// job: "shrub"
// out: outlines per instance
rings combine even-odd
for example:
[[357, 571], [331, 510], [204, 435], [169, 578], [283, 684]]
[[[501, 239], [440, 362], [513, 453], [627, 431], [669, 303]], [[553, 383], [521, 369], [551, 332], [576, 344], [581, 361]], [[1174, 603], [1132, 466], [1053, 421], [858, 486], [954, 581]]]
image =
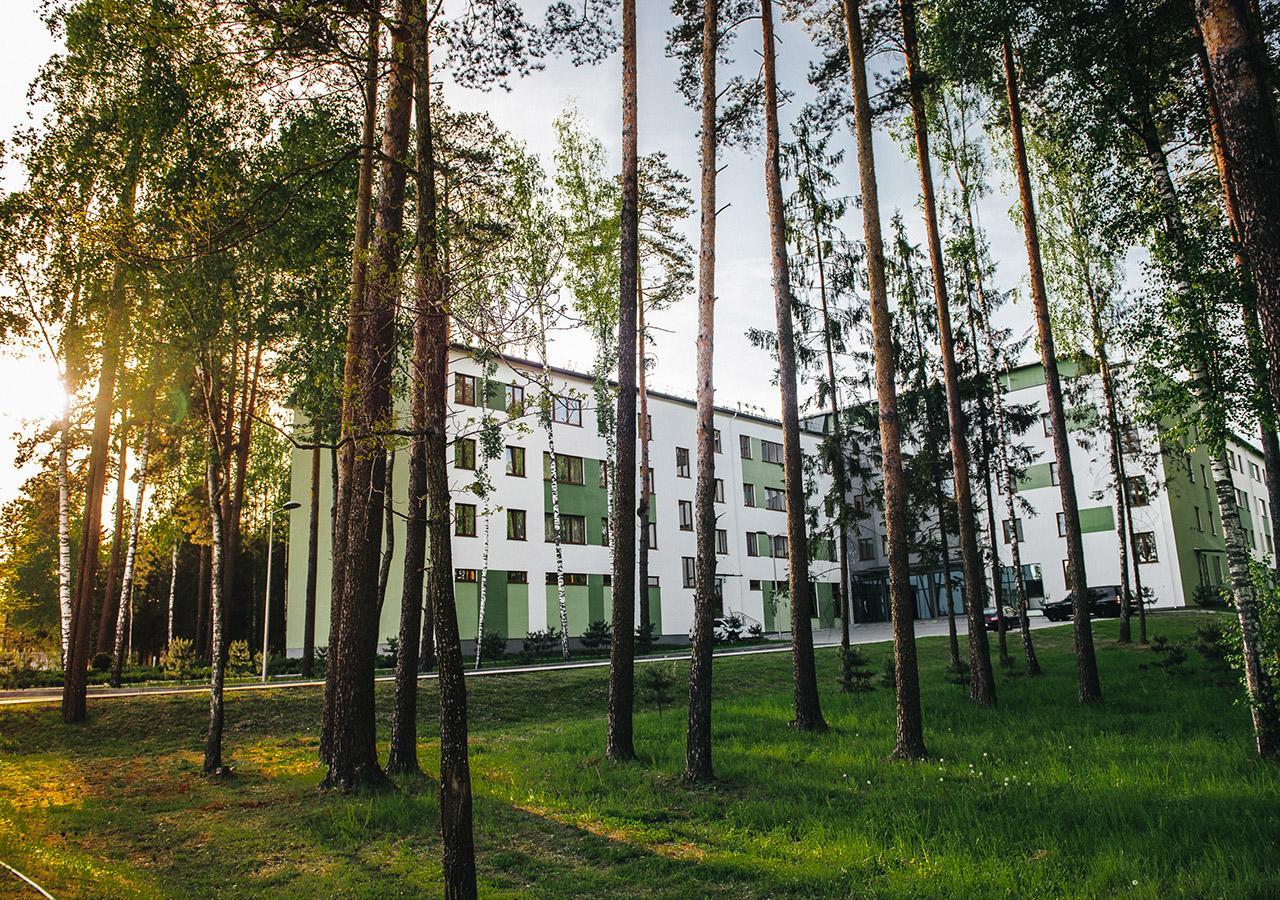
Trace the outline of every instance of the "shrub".
[[232, 642], [228, 650], [227, 673], [230, 677], [249, 677], [260, 671], [260, 656], [256, 656], [250, 650], [246, 641], [241, 640]]
[[1195, 649], [1205, 660], [1210, 670], [1219, 673], [1229, 672], [1231, 667], [1228, 656], [1230, 648], [1227, 634], [1216, 621], [1197, 627]]
[[191, 640], [175, 636], [161, 658], [161, 666], [167, 677], [179, 680], [185, 680], [191, 677], [196, 663], [194, 644]]
[[677, 679], [676, 668], [674, 662], [669, 664], [651, 664], [643, 667], [639, 681], [642, 695], [656, 705], [661, 715], [666, 706], [671, 704]]
[[717, 642], [734, 643], [741, 641], [743, 631], [745, 627], [745, 621], [738, 613], [734, 612], [719, 620], [716, 635]]
[[599, 620], [591, 623], [580, 638], [582, 645], [589, 650], [597, 650], [611, 645], [611, 623]]
[[896, 687], [896, 673], [894, 657], [891, 654], [885, 658], [882, 669], [881, 678], [882, 685], [891, 689]]
[[547, 655], [559, 644], [558, 632], [552, 626], [546, 629], [528, 632], [522, 644], [522, 653], [526, 656], [534, 657]]
[[480, 650], [482, 660], [491, 661], [501, 660], [507, 656], [507, 640], [498, 631], [489, 631], [484, 634], [480, 640]]
[[874, 686], [871, 682], [875, 671], [870, 667], [869, 661], [860, 647], [856, 645], [852, 645], [847, 648], [840, 648], [840, 655], [842, 663], [842, 686], [845, 691], [852, 692], [868, 692], [874, 690]]
[[1152, 638], [1151, 650], [1160, 656], [1158, 664], [1168, 673], [1181, 673], [1188, 656], [1186, 643], [1181, 641], [1171, 642], [1163, 635], [1157, 635]]
[[753, 640], [762, 640], [764, 637], [764, 631], [762, 625], [758, 622], [757, 622], [750, 625], [747, 631], [748, 637]]
[[651, 651], [656, 643], [655, 627], [651, 621], [647, 627], [637, 626], [635, 636], [635, 652], [638, 654], [643, 654]]
[[1199, 606], [1213, 608], [1221, 608], [1227, 605], [1223, 587], [1205, 584], [1197, 587], [1193, 595], [1194, 602]]
[[104, 672], [111, 670], [113, 660], [113, 655], [105, 652], [99, 652], [94, 655], [91, 662], [91, 666], [95, 671]]

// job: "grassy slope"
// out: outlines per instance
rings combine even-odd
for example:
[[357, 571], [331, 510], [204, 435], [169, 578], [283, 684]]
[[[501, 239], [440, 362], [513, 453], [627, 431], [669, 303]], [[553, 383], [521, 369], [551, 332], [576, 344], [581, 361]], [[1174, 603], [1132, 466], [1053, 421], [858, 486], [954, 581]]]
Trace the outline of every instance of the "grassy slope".
[[[789, 657], [781, 653], [716, 663], [716, 789], [692, 791], [680, 787], [684, 711], [644, 712], [637, 718], [639, 764], [618, 767], [601, 760], [607, 673], [600, 670], [481, 679], [471, 685], [472, 759], [482, 891], [489, 894], [561, 896], [1007, 895], [1260, 896], [1280, 894], [1280, 768], [1253, 760], [1247, 715], [1234, 685], [1207, 673], [1195, 653], [1185, 675], [1154, 668], [1153, 653], [1114, 645], [1115, 622], [1097, 625], [1105, 705], [1088, 710], [1076, 706], [1068, 628], [1036, 632], [1046, 678], [1000, 675], [1001, 707], [992, 713], [973, 708], [961, 687], [944, 680], [944, 640], [921, 641], [922, 679], [930, 763], [914, 765], [885, 762], [894, 729], [891, 691], [845, 696], [836, 689], [836, 656], [825, 650], [817, 658], [830, 734], [814, 736], [789, 731]], [[54, 707], [0, 709], [0, 855], [60, 895], [412, 896], [439, 891], [435, 784], [426, 780], [374, 798], [317, 794], [318, 690], [230, 696], [227, 743], [236, 778], [210, 783], [198, 772], [206, 704], [191, 696], [96, 703], [88, 726], [64, 727]], [[1199, 617], [1156, 617], [1152, 632], [1189, 638]], [[429, 727], [436, 700], [434, 682], [425, 684], [422, 709]], [[435, 767], [435, 740], [423, 741], [423, 764]], [[889, 648], [876, 644], [867, 652], [877, 671]], [[380, 722], [386, 723], [390, 691], [379, 688]]]

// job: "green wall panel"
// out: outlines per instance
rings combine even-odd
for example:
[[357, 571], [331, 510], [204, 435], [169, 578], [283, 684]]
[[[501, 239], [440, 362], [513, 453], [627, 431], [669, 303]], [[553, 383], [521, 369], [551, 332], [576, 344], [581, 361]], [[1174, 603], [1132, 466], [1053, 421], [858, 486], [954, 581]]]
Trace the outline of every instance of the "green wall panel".
[[1052, 486], [1051, 463], [1041, 463], [1028, 466], [1023, 476], [1019, 479], [1017, 487], [1019, 491], [1028, 490]]
[[[590, 586], [576, 586], [566, 585], [565, 592], [570, 636], [580, 636], [590, 623]], [[555, 584], [546, 585], [547, 623], [558, 631], [560, 619], [557, 588]]]
[[1104, 506], [1078, 510], [1082, 533], [1089, 533], [1115, 531], [1115, 520], [1112, 506]]

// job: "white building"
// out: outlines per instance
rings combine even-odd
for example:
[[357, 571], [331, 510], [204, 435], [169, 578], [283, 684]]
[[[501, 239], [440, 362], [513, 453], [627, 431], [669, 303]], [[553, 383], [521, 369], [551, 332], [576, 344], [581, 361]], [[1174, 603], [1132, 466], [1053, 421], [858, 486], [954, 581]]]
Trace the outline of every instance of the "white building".
[[[486, 583], [485, 629], [515, 640], [559, 623], [554, 544], [550, 540], [551, 499], [547, 435], [536, 414], [542, 374], [540, 364], [518, 359], [499, 360], [486, 381], [484, 367], [462, 348], [451, 352], [450, 431], [455, 437], [450, 473], [454, 507], [453, 561], [460, 632], [464, 642], [476, 639], [481, 577]], [[717, 574], [722, 592], [722, 613], [737, 612], [766, 631], [787, 630], [790, 616], [785, 590], [788, 574], [780, 424], [742, 411], [717, 409]], [[605, 475], [606, 439], [597, 430], [590, 375], [552, 368], [555, 446], [559, 464], [558, 488], [570, 634], [579, 636], [593, 621], [610, 621], [609, 509]], [[648, 587], [655, 631], [670, 638], [686, 638], [692, 623], [694, 537], [692, 515], [696, 410], [693, 401], [650, 391], [652, 496]], [[305, 502], [290, 517], [287, 648], [295, 656], [302, 649], [310, 505]], [[330, 466], [321, 466], [316, 644], [327, 644], [331, 561]], [[831, 627], [838, 612], [838, 573], [830, 536], [813, 541], [810, 575], [816, 586], [815, 627]], [[399, 632], [404, 516], [396, 516], [395, 558], [378, 629], [382, 644]], [[490, 461], [487, 470], [494, 489], [486, 502], [473, 492], [480, 452], [476, 435], [486, 414], [502, 427], [504, 457]], [[294, 450], [291, 495], [302, 501], [310, 492], [311, 450]], [[393, 504], [403, 514], [407, 495], [407, 450], [399, 449], [394, 463]], [[804, 432], [801, 444], [812, 453], [821, 437]], [[482, 576], [486, 528], [490, 539], [487, 577]], [[813, 492], [826, 491], [826, 483], [817, 474]]]

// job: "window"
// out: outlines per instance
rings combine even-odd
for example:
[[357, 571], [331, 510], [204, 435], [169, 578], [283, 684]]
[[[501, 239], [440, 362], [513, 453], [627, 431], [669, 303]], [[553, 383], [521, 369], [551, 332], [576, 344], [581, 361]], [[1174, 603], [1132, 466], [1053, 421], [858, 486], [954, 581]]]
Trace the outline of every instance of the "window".
[[692, 501], [678, 500], [679, 510], [679, 528], [683, 531], [693, 531], [693, 512]]
[[503, 394], [504, 406], [508, 414], [514, 416], [522, 415], [525, 407], [525, 392], [523, 386], [512, 383], [503, 386]]
[[[1022, 565], [1022, 583], [1028, 599], [1043, 599], [1045, 595], [1040, 565], [1035, 563]], [[1016, 596], [1016, 586], [1014, 578], [1014, 570], [1012, 566], [1001, 566], [1001, 591], [1004, 598], [1011, 603]]]
[[854, 496], [852, 505], [855, 511], [859, 513], [865, 512], [865, 495], [861, 494], [858, 494]]
[[827, 561], [834, 563], [837, 562], [837, 544], [835, 540], [829, 539], [825, 541], [827, 553]]
[[511, 570], [507, 572], [507, 578], [508, 584], [528, 584], [528, 571], [523, 571]]
[[[567, 572], [562, 575], [566, 587], [575, 586], [585, 586], [587, 583], [587, 576], [582, 573], [571, 573]], [[548, 586], [558, 586], [557, 572], [547, 572], [545, 582]]]
[[881, 554], [887, 557], [887, 535], [881, 535]]
[[582, 423], [582, 399], [574, 397], [555, 397], [553, 401], [552, 416], [554, 422], [581, 427]]
[[1124, 454], [1131, 455], [1137, 455], [1140, 451], [1140, 442], [1138, 429], [1131, 419], [1125, 419], [1121, 426], [1121, 434], [1122, 450]]
[[746, 532], [747, 557], [760, 557], [758, 533], [754, 532]]
[[682, 557], [682, 565], [683, 587], [687, 589], [692, 589], [695, 585], [695, 561], [693, 557]]
[[744, 500], [744, 506], [750, 508], [756, 507], [756, 503], [754, 485], [748, 482], [743, 482]]
[[1003, 520], [1003, 531], [1004, 543], [1011, 543], [1016, 532], [1016, 540], [1020, 542], [1024, 541], [1023, 526], [1020, 518], [1011, 520], [1007, 519]]
[[606, 517], [601, 517], [601, 545], [605, 547], [610, 546], [611, 534], [611, 527], [609, 519]]
[[468, 583], [476, 583], [478, 580], [478, 573], [476, 569], [461, 569], [455, 569], [455, 582]]
[[525, 448], [514, 446], [507, 446], [505, 449], [505, 456], [506, 474], [517, 477], [525, 477], [526, 472], [525, 463]]
[[719, 503], [724, 503], [724, 484], [722, 479], [716, 478], [714, 481], [714, 502]]
[[765, 462], [782, 465], [784, 460], [782, 444], [774, 442], [761, 440], [761, 459]]
[[607, 491], [609, 487], [609, 470], [607, 461], [601, 459], [599, 469], [599, 487]]
[[719, 429], [713, 429], [713, 447], [714, 453], [722, 453], [722, 448], [721, 433]]
[[676, 460], [677, 476], [683, 478], [690, 478], [691, 472], [689, 450], [686, 448], [676, 447]]
[[1049, 462], [1049, 470], [1051, 485], [1059, 485], [1058, 470], [1058, 464], [1055, 462]]
[[1184, 455], [1189, 482], [1193, 484], [1195, 483], [1194, 467], [1192, 461], [1191, 455], [1189, 453]]
[[784, 559], [788, 557], [788, 540], [787, 535], [774, 535], [772, 538], [772, 554], [774, 558]]
[[477, 406], [477, 380], [475, 376], [458, 373], [455, 376], [455, 403], [460, 405]]
[[1144, 475], [1128, 477], [1126, 495], [1128, 504], [1133, 507], [1144, 507], [1150, 504], [1150, 495]]
[[1259, 468], [1257, 464], [1251, 461], [1249, 464], [1251, 476], [1253, 480], [1260, 481], [1262, 480]]
[[1235, 488], [1236, 504], [1238, 508], [1248, 509], [1247, 497], [1243, 490]]
[[760, 579], [749, 579], [749, 590], [754, 591], [760, 591], [762, 588]]
[[459, 438], [454, 441], [455, 459], [455, 469], [474, 470], [476, 466], [476, 443], [474, 439], [468, 438]]
[[527, 511], [518, 509], [507, 509], [507, 539], [517, 541], [525, 541], [527, 538]]
[[1201, 473], [1201, 482], [1206, 488], [1211, 485], [1210, 481], [1207, 474], [1207, 467], [1202, 463], [1200, 467]]
[[649, 575], [648, 578], [648, 587], [653, 588], [660, 587], [660, 577], [655, 575]]
[[[556, 454], [556, 469], [557, 481], [562, 484], [569, 484], [580, 485], [584, 484], [584, 462], [581, 457]], [[544, 469], [546, 473], [545, 480], [550, 481], [550, 454], [544, 452]]]
[[1060, 537], [1066, 537], [1067, 531], [1066, 521], [1064, 512], [1057, 512], [1056, 517], [1059, 538]]
[[1072, 578], [1070, 565], [1068, 559], [1062, 559], [1062, 568], [1064, 579], [1069, 590], [1071, 589]]
[[1052, 435], [1052, 429], [1050, 417], [1049, 413], [1041, 413], [1040, 418], [1043, 431], [1043, 435], [1048, 437]]
[[456, 536], [476, 537], [476, 507], [472, 504], [460, 504], [455, 504], [455, 532]]
[[642, 439], [652, 439], [652, 415], [650, 414], [642, 420], [637, 416], [639, 435]]
[[727, 530], [721, 529], [716, 529], [716, 554], [727, 555], [729, 551], [728, 547]]
[[751, 441], [749, 435], [740, 435], [740, 455], [742, 459], [753, 459]]
[[1134, 532], [1133, 537], [1135, 554], [1139, 563], [1153, 563], [1158, 562], [1158, 555], [1155, 537], [1153, 532]]
[[775, 511], [785, 511], [786, 507], [785, 493], [781, 489], [766, 487], [765, 490], [766, 508]]
[[[561, 542], [565, 544], [572, 544], [581, 545], [586, 544], [585, 517], [581, 515], [572, 515], [560, 514]], [[544, 519], [545, 542], [551, 542], [555, 540], [554, 518], [552, 513], [546, 513]]]
[[1202, 512], [1199, 506], [1195, 506], [1194, 510], [1197, 530], [1203, 532], [1204, 529], [1203, 524]]
[[858, 553], [860, 561], [874, 561], [876, 557], [874, 542], [871, 538], [862, 538], [858, 540]]

